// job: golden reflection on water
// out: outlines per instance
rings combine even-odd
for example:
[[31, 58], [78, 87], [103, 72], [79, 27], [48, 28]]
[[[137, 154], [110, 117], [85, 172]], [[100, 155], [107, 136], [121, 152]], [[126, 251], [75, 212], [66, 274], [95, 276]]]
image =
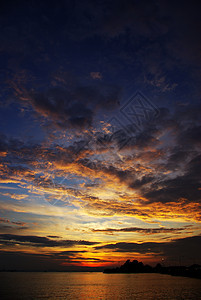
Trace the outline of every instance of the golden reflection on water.
[[23, 273], [1, 272], [0, 277], [2, 287], [0, 291], [1, 299], [70, 299], [74, 300], [95, 299], [134, 299], [138, 300], [175, 299], [183, 299], [196, 300], [201, 299], [201, 280], [181, 277], [173, 277], [168, 275], [154, 274], [114, 274], [92, 273], [58, 273], [54, 272], [46, 273], [31, 273], [21, 272]]

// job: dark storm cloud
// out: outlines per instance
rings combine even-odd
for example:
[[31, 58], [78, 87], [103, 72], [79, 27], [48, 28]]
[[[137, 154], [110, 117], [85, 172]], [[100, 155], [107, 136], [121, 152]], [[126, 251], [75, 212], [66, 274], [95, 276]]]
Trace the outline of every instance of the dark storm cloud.
[[17, 244], [22, 245], [26, 245], [36, 247], [71, 247], [77, 245], [92, 245], [97, 244], [97, 242], [93, 242], [81, 240], [78, 241], [74, 240], [59, 240], [51, 239], [47, 237], [35, 236], [30, 235], [30, 236], [21, 235], [7, 234], [0, 234], [0, 243], [6, 245], [13, 245], [13, 246]]
[[72, 256], [78, 253], [85, 253], [88, 251], [84, 250], [79, 250], [81, 251], [77, 250], [71, 250], [67, 251], [63, 251], [52, 254], [53, 256], [58, 257], [64, 257], [72, 255], [70, 256]]
[[194, 237], [189, 237], [181, 239], [176, 239], [169, 242], [156, 242], [132, 243], [123, 242], [111, 244], [100, 246], [95, 247], [96, 250], [111, 250], [117, 252], [125, 252], [134, 253], [147, 254], [152, 253], [156, 255], [163, 255], [169, 258], [178, 260], [178, 257], [182, 256], [192, 260], [196, 257], [199, 261], [201, 259], [201, 255], [199, 250], [201, 246], [201, 236], [192, 236]]
[[120, 91], [118, 87], [110, 86], [95, 87], [85, 86], [80, 86], [71, 91], [63, 90], [57, 88], [50, 90], [45, 93], [41, 94], [37, 94], [31, 95], [31, 98], [30, 102], [34, 109], [40, 114], [51, 119], [57, 125], [61, 127], [80, 128], [87, 127], [91, 126], [94, 116], [98, 109], [102, 108], [105, 109], [109, 108], [114, 108], [119, 101]]
[[99, 168], [99, 170], [104, 172], [104, 173], [115, 177], [119, 179], [120, 182], [125, 183], [131, 188], [134, 189], [138, 189], [147, 184], [151, 182], [156, 178], [150, 175], [144, 176], [140, 179], [137, 179], [137, 176], [140, 175], [135, 169], [134, 165], [133, 168], [133, 170], [122, 170], [112, 166], [104, 167], [106, 166], [97, 165], [95, 168], [95, 170]]
[[164, 227], [156, 228], [149, 228], [131, 227], [128, 227], [124, 228], [115, 228], [97, 229], [92, 229], [92, 232], [98, 232], [107, 233], [111, 234], [121, 232], [135, 232], [145, 234], [150, 234], [167, 233], [179, 233], [184, 230], [186, 230], [186, 228], [168, 228]]
[[54, 121], [58, 126], [63, 127], [68, 127], [68, 125], [71, 127], [76, 127], [80, 128], [90, 126], [92, 125], [92, 121], [93, 115], [92, 110], [86, 107], [84, 103], [76, 102], [76, 100], [72, 101], [68, 99], [69, 95], [66, 93], [62, 93], [58, 91], [50, 91], [46, 94], [36, 94], [31, 97], [30, 103], [37, 112], [43, 116], [47, 117]]
[[191, 148], [191, 145], [196, 145], [194, 146], [200, 147], [201, 143], [201, 126], [190, 126], [190, 127], [185, 130], [186, 131], [181, 132], [181, 134], [179, 138], [179, 143], [183, 145], [189, 145]]
[[189, 151], [185, 150], [183, 150], [179, 147], [174, 147], [176, 148], [172, 149], [170, 156], [169, 156], [167, 164], [168, 164], [169, 169], [175, 170], [188, 158], [191, 153]]
[[137, 179], [134, 181], [130, 183], [129, 187], [133, 189], [138, 189], [147, 184], [155, 180], [155, 177], [154, 176], [146, 175], [148, 176], [144, 176], [140, 179]]
[[79, 162], [79, 163], [88, 168], [97, 172], [103, 173], [109, 177], [113, 178], [117, 178], [120, 182], [129, 184], [129, 182], [133, 181], [133, 180], [136, 176], [134, 167], [133, 170], [123, 170], [110, 164], [106, 165], [104, 163], [91, 161], [92, 160], [85, 158], [87, 159], [81, 159]]
[[150, 253], [160, 253], [161, 251], [160, 246], [162, 246], [166, 243], [163, 243], [149, 242], [140, 244], [136, 243], [121, 242], [114, 244], [109, 244], [102, 246], [95, 247], [96, 250], [112, 250], [116, 252], [134, 252], [143, 254]]
[[189, 162], [186, 166], [185, 171], [186, 171], [184, 175], [180, 175], [175, 178], [171, 179], [167, 179], [161, 182], [160, 183], [160, 188], [156, 189], [156, 183], [154, 189], [145, 194], [146, 197], [152, 201], [168, 202], [175, 201], [180, 198], [186, 198], [191, 201], [199, 202], [201, 198], [200, 183], [200, 177], [201, 159], [201, 155], [198, 155]]
[[[20, 87], [20, 84], [15, 83], [14, 89], [17, 100], [21, 103], [22, 106], [31, 106], [34, 111], [49, 121], [53, 122], [53, 124], [61, 128], [83, 128], [92, 126], [93, 120], [96, 114], [100, 109], [105, 110], [111, 110], [118, 106], [121, 94], [121, 88], [114, 85], [102, 84], [91, 86], [83, 86], [76, 82], [73, 87], [67, 88], [55, 87], [43, 92], [33, 92], [28, 90], [26, 91], [24, 87]], [[23, 88], [26, 92], [20, 92]], [[23, 94], [26, 93], [26, 98]]]
[[141, 129], [137, 128], [136, 124], [134, 122], [130, 124], [123, 125], [123, 126], [119, 125], [119, 128], [113, 132], [105, 134], [106, 133], [98, 133], [96, 138], [96, 142], [99, 147], [116, 147], [119, 151], [122, 150], [130, 150], [128, 149], [135, 150], [142, 149], [146, 150], [149, 147], [153, 147], [158, 145], [159, 141], [157, 137], [158, 130], [156, 126], [151, 124], [145, 119], [143, 121], [143, 126]]
[[[160, 178], [153, 173], [136, 180], [130, 187], [136, 188], [142, 183], [150, 182], [150, 186], [147, 190], [143, 192], [143, 195], [152, 202], [167, 202], [176, 201], [180, 198], [186, 199], [193, 202], [199, 202], [201, 198], [200, 189], [200, 169], [201, 165], [200, 148], [199, 146], [201, 141], [200, 128], [200, 121], [199, 117], [200, 109], [200, 105], [196, 106], [188, 106], [173, 113], [167, 112], [161, 119], [161, 114], [156, 124], [157, 129], [155, 133], [160, 134], [168, 131], [172, 134], [170, 140], [175, 139], [171, 146], [161, 144], [163, 152], [162, 151], [161, 161], [156, 162], [155, 167], [156, 171], [161, 170], [164, 172], [168, 171], [171, 172], [176, 172], [174, 177], [160, 175]], [[150, 147], [154, 147], [153, 146], [150, 142]], [[161, 140], [159, 144], [160, 147]]]
[[2, 256], [11, 255], [18, 257], [18, 256], [34, 258], [34, 256], [37, 260], [37, 258], [41, 258], [45, 260], [47, 259], [56, 260], [68, 260], [69, 262], [74, 259], [82, 259], [82, 257], [78, 255], [80, 254], [88, 252], [84, 250], [74, 250], [76, 251], [70, 250], [72, 251], [49, 252], [46, 254], [27, 253], [22, 252], [18, 251], [14, 252], [10, 251], [0, 251], [0, 252]]
[[3, 151], [7, 152], [5, 151], [11, 151], [15, 152], [17, 150], [22, 148], [24, 144], [24, 142], [16, 138], [9, 138], [6, 134], [0, 133], [0, 151], [5, 152]]

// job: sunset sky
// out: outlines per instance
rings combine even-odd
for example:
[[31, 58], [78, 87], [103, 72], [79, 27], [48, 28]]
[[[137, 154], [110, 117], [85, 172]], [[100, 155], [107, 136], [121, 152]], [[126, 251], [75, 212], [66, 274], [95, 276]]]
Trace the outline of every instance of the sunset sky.
[[154, 265], [159, 262], [165, 265], [176, 264], [188, 265], [201, 262], [201, 103], [200, 99], [201, 55], [201, 22], [199, 1], [138, 0], [76, 1], [14, 1], [7, 0], [0, 3], [0, 83], [0, 270], [86, 270], [90, 267], [102, 268], [121, 264], [128, 259], [136, 259], [146, 264]]

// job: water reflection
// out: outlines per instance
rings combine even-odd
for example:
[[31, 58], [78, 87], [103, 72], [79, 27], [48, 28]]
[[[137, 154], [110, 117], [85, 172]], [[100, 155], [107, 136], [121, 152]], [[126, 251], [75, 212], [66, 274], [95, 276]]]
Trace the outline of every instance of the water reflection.
[[134, 299], [138, 300], [161, 299], [185, 299], [194, 300], [201, 299], [201, 283], [200, 279], [196, 279], [180, 277], [173, 277], [168, 275], [156, 274], [113, 274], [91, 273], [25, 273], [1, 273], [0, 278], [2, 285], [1, 292], [1, 299], [74, 299], [83, 299]]

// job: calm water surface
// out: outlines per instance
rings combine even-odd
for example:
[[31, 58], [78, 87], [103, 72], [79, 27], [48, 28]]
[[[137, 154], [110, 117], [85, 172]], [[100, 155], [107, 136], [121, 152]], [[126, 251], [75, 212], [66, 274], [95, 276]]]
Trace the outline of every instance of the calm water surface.
[[201, 280], [181, 277], [173, 277], [168, 275], [154, 274], [114, 274], [92, 273], [57, 273], [52, 272], [48, 273], [26, 272], [18, 273], [7, 272], [5, 273], [0, 273], [0, 299], [72, 299], [74, 300], [78, 299], [82, 300], [89, 299], [138, 299], [142, 300], [157, 299], [168, 299], [172, 300], [177, 299], [183, 299], [196, 300], [201, 299]]

